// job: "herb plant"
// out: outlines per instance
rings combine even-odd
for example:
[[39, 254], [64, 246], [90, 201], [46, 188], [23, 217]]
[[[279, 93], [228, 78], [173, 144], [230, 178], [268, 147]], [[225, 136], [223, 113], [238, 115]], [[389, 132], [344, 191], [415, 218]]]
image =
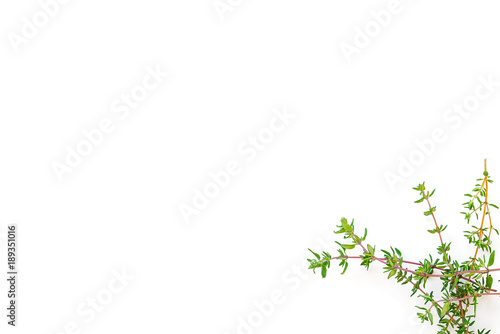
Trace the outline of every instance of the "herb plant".
[[[361, 265], [369, 269], [371, 263], [376, 261], [382, 263], [384, 272], [388, 274], [388, 279], [392, 278], [402, 285], [411, 284], [411, 296], [417, 295], [424, 304], [417, 306], [417, 314], [422, 322], [427, 321], [439, 327], [438, 334], [449, 334], [451, 329], [458, 333], [476, 333], [471, 328], [475, 322], [477, 304], [480, 297], [500, 294], [493, 287], [493, 278], [490, 273], [500, 270], [492, 268], [495, 258], [495, 252], [492, 248], [492, 231], [499, 232], [493, 225], [490, 209], [499, 207], [489, 202], [489, 184], [493, 182], [489, 176], [485, 159], [483, 177], [478, 179], [477, 183], [470, 193], [465, 194], [467, 201], [463, 204], [464, 208], [463, 215], [471, 230], [464, 231], [464, 235], [475, 250], [473, 255], [467, 260], [460, 262], [451, 256], [451, 242], [444, 242], [443, 233], [448, 225], [439, 225], [436, 218], [436, 206], [431, 205], [430, 199], [436, 190], [430, 192], [426, 190], [425, 182], [413, 188], [418, 192], [420, 198], [414, 202], [426, 204], [424, 215], [432, 217], [434, 228], [427, 231], [439, 238], [436, 257], [431, 256], [419, 262], [406, 261], [400, 249], [393, 247], [387, 250], [381, 250], [382, 256], [376, 254], [376, 247], [365, 243], [367, 235], [367, 228], [362, 236], [355, 232], [354, 220], [350, 223], [344, 217], [334, 233], [342, 235], [348, 241], [341, 243], [336, 241], [340, 247], [338, 250], [339, 256], [333, 257], [328, 252], [316, 253], [309, 249], [315, 258], [308, 260], [313, 271], [320, 268], [322, 277], [326, 276], [332, 260], [339, 260], [343, 275], [348, 267], [348, 259], [359, 259]], [[440, 279], [442, 286], [439, 298], [434, 296], [434, 290], [426, 291], [426, 283], [429, 278]], [[358, 256], [351, 256], [346, 253], [356, 248], [363, 252]], [[477, 334], [489, 334], [490, 330], [477, 330]]]

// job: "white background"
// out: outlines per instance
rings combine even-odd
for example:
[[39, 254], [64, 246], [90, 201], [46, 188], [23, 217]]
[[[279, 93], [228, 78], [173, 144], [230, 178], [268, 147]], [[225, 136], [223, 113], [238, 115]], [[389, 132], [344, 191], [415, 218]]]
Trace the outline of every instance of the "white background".
[[[437, 329], [420, 325], [415, 315], [420, 299], [410, 297], [410, 288], [387, 279], [378, 263], [367, 272], [353, 259], [345, 276], [335, 263], [325, 280], [302, 269], [298, 275], [290, 270], [295, 266], [306, 268], [307, 247], [320, 250], [318, 239], [327, 240], [341, 217], [354, 218], [358, 229], [369, 228], [367, 242], [380, 248], [399, 247], [408, 260], [421, 260], [438, 247], [438, 237], [427, 233], [434, 223], [422, 215], [425, 205], [412, 204], [419, 196], [410, 188], [423, 181], [437, 191], [433, 198], [440, 223], [451, 225], [442, 237], [453, 242], [452, 255], [459, 260], [466, 260], [472, 249], [461, 235], [466, 224], [460, 213], [464, 195], [482, 174], [484, 157], [494, 180], [500, 179], [499, 130], [500, 86], [464, 119], [446, 120], [447, 110], [475, 93], [481, 77], [500, 81], [499, 9], [498, 1], [400, 1], [399, 11], [349, 62], [341, 50], [342, 42], [353, 45], [358, 30], [375, 21], [370, 12], [388, 9], [389, 1], [232, 1], [231, 10], [220, 16], [210, 0], [200, 1], [76, 1], [60, 4], [58, 12], [16, 51], [10, 39], [42, 8], [36, 0], [1, 2], [0, 122], [0, 229], [5, 233], [7, 224], [19, 224], [19, 328], [6, 330], [6, 318], [2, 310], [2, 333], [64, 333], [65, 327], [75, 321], [79, 333], [330, 333], [334, 332], [435, 333]], [[105, 117], [115, 121], [115, 129], [60, 183], [51, 165], [65, 162], [68, 146], [75, 148], [85, 138], [81, 131], [94, 129]], [[195, 191], [211, 181], [208, 173], [223, 170], [232, 159], [240, 162], [241, 172], [187, 224], [180, 213], [179, 204], [192, 205]], [[112, 111], [112, 103], [142, 82], [148, 66], [170, 72], [168, 77], [123, 121]], [[269, 125], [275, 108], [286, 108], [296, 116], [251, 162], [237, 148]], [[77, 312], [78, 306], [105, 290], [115, 271], [123, 270], [135, 278], [90, 321]], [[447, 138], [430, 149], [418, 165], [392, 189], [386, 179], [387, 172], [397, 174], [401, 158], [418, 157], [416, 141], [428, 140], [437, 127]], [[255, 328], [238, 329], [240, 318], [246, 321], [257, 309], [254, 303], [269, 299], [274, 290], [282, 291], [282, 303]], [[479, 324], [498, 332], [499, 297], [481, 298]], [[2, 278], [0, 303], [5, 310], [7, 286]], [[490, 195], [499, 202], [500, 188], [493, 184]], [[5, 269], [5, 242], [2, 238], [2, 262]]]

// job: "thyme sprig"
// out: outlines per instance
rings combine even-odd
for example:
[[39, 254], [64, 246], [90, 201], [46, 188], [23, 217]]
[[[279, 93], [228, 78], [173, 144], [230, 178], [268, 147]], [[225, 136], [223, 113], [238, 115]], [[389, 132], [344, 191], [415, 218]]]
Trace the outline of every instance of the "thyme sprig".
[[[489, 201], [489, 184], [493, 183], [487, 169], [487, 164], [485, 159], [483, 177], [477, 179], [477, 183], [470, 193], [465, 194], [468, 200], [462, 204], [465, 209], [462, 213], [467, 223], [473, 229], [464, 231], [464, 235], [475, 248], [474, 255], [461, 262], [451, 257], [451, 242], [446, 242], [442, 235], [448, 226], [439, 224], [435, 214], [437, 209], [430, 201], [436, 190], [428, 191], [424, 182], [413, 188], [419, 193], [420, 198], [414, 203], [426, 203], [426, 209], [423, 215], [431, 217], [434, 225], [428, 232], [439, 237], [439, 243], [436, 256], [429, 255], [429, 257], [417, 262], [406, 260], [399, 248], [391, 247], [387, 250], [381, 249], [382, 256], [376, 254], [376, 246], [365, 243], [368, 229], [364, 229], [363, 237], [355, 232], [354, 219], [350, 223], [346, 218], [342, 218], [334, 233], [342, 235], [345, 242], [337, 242], [339, 256], [333, 257], [327, 252], [317, 253], [309, 249], [315, 258], [308, 259], [311, 270], [321, 269], [321, 276], [325, 278], [332, 261], [338, 260], [343, 274], [347, 271], [349, 259], [361, 260], [360, 265], [368, 269], [373, 262], [381, 262], [388, 279], [393, 278], [402, 285], [411, 283], [411, 296], [417, 295], [423, 301], [423, 305], [417, 305], [417, 314], [422, 322], [428, 321], [433, 325], [435, 321], [439, 329], [437, 334], [450, 334], [451, 328], [457, 333], [475, 333], [471, 328], [475, 323], [478, 299], [484, 296], [500, 296], [499, 292], [492, 288], [494, 279], [491, 274], [500, 270], [500, 268], [492, 268], [495, 260], [495, 252], [492, 248], [492, 232], [500, 233], [493, 224], [490, 209], [499, 207]], [[441, 297], [436, 299], [433, 290], [426, 291], [426, 284], [429, 278], [437, 278], [442, 282]], [[362, 253], [355, 256], [350, 255], [346, 252], [354, 249], [360, 249]], [[490, 330], [477, 330], [477, 334], [489, 334]], [[471, 224], [471, 220], [476, 221], [478, 226]]]

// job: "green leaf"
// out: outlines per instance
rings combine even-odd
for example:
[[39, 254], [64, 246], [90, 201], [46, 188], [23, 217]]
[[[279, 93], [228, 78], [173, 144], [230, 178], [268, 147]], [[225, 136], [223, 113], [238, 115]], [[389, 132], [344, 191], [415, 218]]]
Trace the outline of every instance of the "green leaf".
[[309, 251], [315, 255], [318, 260], [320, 260], [320, 255], [314, 252], [310, 249], [308, 249]]
[[440, 308], [438, 307], [436, 307], [436, 311], [440, 319], [441, 317], [442, 319], [442, 313], [440, 312], [442, 312]]
[[428, 315], [428, 317], [431, 323], [432, 326], [433, 324], [433, 317], [432, 313], [429, 312]]
[[488, 263], [488, 267], [492, 266], [494, 264], [495, 256], [495, 251], [493, 251], [490, 255]]
[[489, 275], [488, 276], [486, 282], [486, 287], [490, 289], [491, 289], [493, 282], [493, 277]]
[[495, 208], [499, 209], [500, 208], [496, 205], [491, 203], [488, 204], [492, 206]]
[[392, 270], [388, 276], [388, 280], [389, 279], [397, 273], [397, 270]]
[[445, 316], [449, 310], [450, 308], [450, 302], [445, 302], [444, 306], [443, 304], [442, 312], [442, 316]]
[[400, 258], [402, 254], [400, 250], [396, 248], [395, 249], [395, 250], [399, 256]]
[[322, 267], [321, 272], [322, 277], [325, 278], [327, 274], [327, 268], [326, 263], [323, 263]]
[[368, 244], [367, 246], [368, 250], [371, 255], [374, 255], [375, 250], [374, 249], [371, 245]]
[[347, 261], [346, 263], [345, 261], [344, 269], [341, 274], [342, 275], [346, 272], [348, 265]]
[[346, 249], [354, 249], [356, 245], [354, 244], [350, 245], [352, 244], [342, 244], [340, 245]]
[[353, 232], [353, 231], [346, 218], [342, 217], [341, 220], [342, 226], [345, 230], [349, 232]]
[[415, 203], [419, 203], [423, 202], [424, 198], [422, 198], [420, 199], [413, 202]]
[[454, 290], [455, 290], [456, 285], [457, 287], [458, 280], [458, 276], [455, 276], [455, 282], [454, 280], [453, 285], [451, 289]]

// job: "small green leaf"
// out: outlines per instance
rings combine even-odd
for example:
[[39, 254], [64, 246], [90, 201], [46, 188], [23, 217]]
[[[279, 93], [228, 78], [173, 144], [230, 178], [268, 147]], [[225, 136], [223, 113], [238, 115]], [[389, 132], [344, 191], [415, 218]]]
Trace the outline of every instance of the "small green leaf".
[[349, 232], [353, 232], [353, 231], [346, 218], [342, 217], [341, 220], [342, 226], [345, 230]]
[[323, 263], [322, 267], [321, 272], [322, 277], [325, 278], [327, 274], [327, 268], [326, 263]]
[[392, 270], [388, 276], [388, 280], [389, 279], [397, 273], [397, 271], [396, 270]]
[[445, 302], [445, 304], [443, 306], [442, 311], [442, 315], [445, 316], [449, 310], [450, 308], [450, 302]]
[[348, 265], [347, 261], [346, 263], [345, 261], [344, 269], [341, 274], [342, 275], [346, 272]]
[[402, 254], [399, 249], [395, 248], [395, 250], [400, 257], [401, 257]]
[[499, 209], [500, 208], [496, 205], [491, 203], [488, 204], [492, 206], [495, 208]]
[[320, 255], [314, 252], [310, 249], [308, 249], [309, 251], [315, 255], [318, 260], [320, 260]]
[[491, 289], [493, 282], [493, 277], [489, 275], [488, 276], [486, 282], [486, 287], [490, 289]]
[[450, 288], [453, 290], [455, 290], [456, 285], [457, 287], [458, 280], [458, 276], [455, 276], [455, 281], [453, 282], [453, 286]]
[[492, 266], [494, 264], [495, 256], [495, 251], [493, 251], [490, 255], [488, 263], [488, 267]]

